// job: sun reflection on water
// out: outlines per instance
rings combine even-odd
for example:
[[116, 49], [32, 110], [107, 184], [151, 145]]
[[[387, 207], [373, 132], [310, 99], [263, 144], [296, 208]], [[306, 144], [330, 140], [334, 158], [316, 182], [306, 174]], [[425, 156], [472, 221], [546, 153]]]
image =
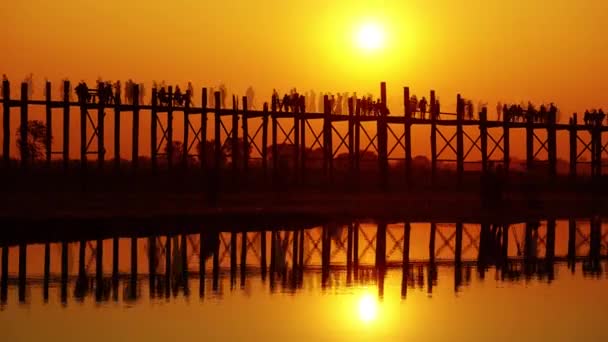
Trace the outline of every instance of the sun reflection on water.
[[359, 317], [362, 322], [366, 323], [370, 323], [376, 320], [378, 316], [378, 302], [376, 297], [369, 293], [363, 293], [359, 300], [358, 306], [359, 308]]

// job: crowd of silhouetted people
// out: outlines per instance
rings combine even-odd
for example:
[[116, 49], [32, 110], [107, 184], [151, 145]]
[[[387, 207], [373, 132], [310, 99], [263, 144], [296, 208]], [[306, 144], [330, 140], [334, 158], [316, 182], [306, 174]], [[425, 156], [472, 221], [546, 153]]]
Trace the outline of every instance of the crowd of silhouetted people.
[[[120, 81], [114, 82], [98, 80], [96, 87], [90, 88], [85, 81], [80, 81], [74, 89], [80, 103], [91, 103], [116, 104], [120, 102], [120, 96], [122, 87]], [[124, 100], [126, 104], [133, 104], [136, 94], [140, 104], [143, 104], [144, 93], [144, 89], [143, 85], [139, 84], [139, 94], [135, 93], [134, 89], [137, 84], [131, 80], [129, 80], [125, 83], [124, 90]]]
[[502, 109], [502, 114], [504, 117], [505, 121], [512, 122], [526, 122], [530, 121], [536, 123], [546, 123], [555, 122], [556, 120], [558, 110], [556, 106], [552, 103], [548, 106], [542, 104], [538, 110], [530, 101], [526, 109], [520, 105], [513, 104], [509, 106], [505, 104]]
[[163, 84], [159, 85], [155, 84], [153, 85], [154, 89], [157, 89], [157, 95], [158, 101], [161, 106], [167, 106], [171, 105], [176, 106], [183, 106], [187, 103], [192, 104], [192, 97], [194, 90], [191, 82], [188, 82], [187, 88], [185, 92], [182, 91], [179, 85], [177, 85], [173, 88], [168, 91], [166, 86]]
[[584, 115], [583, 120], [586, 125], [593, 125], [600, 126], [602, 125], [606, 115], [603, 111], [602, 109], [596, 110], [594, 109], [590, 111], [589, 110], [585, 111]]

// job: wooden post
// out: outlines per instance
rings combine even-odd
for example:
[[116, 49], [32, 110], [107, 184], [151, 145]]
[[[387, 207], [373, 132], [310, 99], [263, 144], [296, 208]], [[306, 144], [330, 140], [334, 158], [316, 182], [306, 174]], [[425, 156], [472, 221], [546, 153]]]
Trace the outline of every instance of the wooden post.
[[510, 167], [510, 125], [509, 120], [511, 119], [504, 112], [502, 116], [503, 120], [503, 169], [506, 175], [508, 175]]
[[556, 223], [555, 219], [548, 219], [547, 221], [546, 242], [546, 251], [545, 258], [546, 258], [548, 262], [553, 262], [552, 261], [555, 256], [555, 241], [556, 227]]
[[463, 230], [463, 226], [462, 222], [458, 222], [457, 224], [456, 222], [455, 251], [455, 265], [460, 266], [462, 262], [462, 248]]
[[250, 140], [248, 129], [248, 104], [247, 97], [243, 95], [242, 99], [242, 103], [243, 115], [242, 119], [243, 141], [243, 153], [244, 151], [243, 158], [243, 174], [247, 177], [249, 176], [248, 171], [249, 165], [249, 161], [250, 155], [249, 157], [250, 144], [249, 140]]
[[409, 222], [404, 223], [403, 253], [402, 260], [402, 280], [401, 295], [404, 299], [407, 295], [407, 291], [409, 275], [410, 245], [410, 236], [411, 226]]
[[260, 232], [261, 244], [260, 250], [261, 249], [260, 255], [261, 254], [260, 258], [262, 279], [264, 280], [266, 276], [267, 270], [267, 250], [266, 245], [267, 241], [266, 230], [265, 232], [264, 230]]
[[459, 93], [457, 96], [457, 120], [456, 133], [457, 155], [457, 168], [458, 184], [462, 184], [463, 177], [464, 171], [464, 133], [463, 129], [464, 109], [464, 101]]
[[221, 105], [220, 92], [215, 92], [214, 95], [215, 110], [214, 137], [214, 152], [215, 156], [214, 161], [214, 176], [217, 177], [216, 181], [219, 181], [219, 175], [221, 167], [222, 158], [222, 154], [221, 127]]
[[241, 288], [245, 288], [246, 274], [247, 252], [247, 245], [248, 243], [247, 234], [246, 230], [241, 233], [241, 241], [240, 262], [240, 284]]
[[131, 297], [135, 299], [137, 292], [137, 286], [138, 264], [138, 252], [137, 237], [131, 237], [131, 274], [130, 279]]
[[[157, 240], [155, 236], [150, 236], [152, 237], [148, 237], [148, 267], [149, 283], [149, 287], [150, 297], [153, 298], [155, 294], [156, 285], [156, 278], [157, 264], [156, 255], [157, 249], [156, 240]], [[202, 246], [202, 242], [200, 245]], [[201, 255], [202, 258], [202, 252]]]
[[181, 275], [180, 275], [183, 283], [183, 287], [186, 294], [188, 291], [188, 254], [188, 249], [187, 234], [181, 234], [180, 241], [181, 266], [182, 270]]
[[376, 248], [375, 261], [375, 267], [382, 270], [386, 267], [386, 246], [387, 224], [384, 222], [379, 222], [377, 228]]
[[299, 178], [300, 165], [299, 161], [300, 159], [300, 117], [305, 115], [305, 112], [300, 112], [300, 107], [298, 103], [294, 112], [294, 120], [293, 124], [294, 136], [294, 152], [293, 150], [294, 167], [293, 171], [294, 177], [294, 182], [298, 184], [300, 177]]
[[[436, 139], [437, 133], [437, 128], [436, 124], [437, 116], [432, 114], [431, 119], [431, 130], [430, 134], [431, 146], [431, 171], [432, 183], [434, 184], [436, 183], [437, 169], [437, 143]], [[436, 104], [435, 91], [431, 90], [430, 94], [430, 98], [431, 108], [436, 108]]]
[[[220, 259], [219, 253], [220, 243], [216, 244], [213, 252], [212, 269], [212, 289], [217, 292], [219, 285], [219, 257]], [[216, 237], [219, 241], [220, 237], [218, 235], [221, 233], [217, 233]], [[218, 105], [216, 103], [216, 109]]]
[[239, 156], [239, 145], [238, 138], [239, 134], [238, 133], [239, 127], [238, 122], [239, 118], [238, 109], [238, 104], [237, 99], [234, 94], [232, 98], [233, 105], [232, 118], [232, 126], [231, 143], [232, 155], [231, 159], [233, 176], [233, 181], [237, 181], [237, 177], [239, 162], [238, 158]]
[[[205, 247], [204, 243], [208, 243], [204, 239], [204, 234], [200, 232], [199, 237], [199, 252], [198, 250], [199, 256], [199, 295], [202, 299], [204, 296], [205, 289], [206, 273], [206, 262]], [[203, 102], [203, 106], [204, 108], [207, 102]], [[207, 115], [204, 113], [203, 111], [203, 115]]]
[[275, 187], [277, 184], [278, 178], [279, 154], [278, 150], [277, 133], [278, 127], [277, 116], [276, 105], [274, 105], [271, 112], [272, 126], [272, 158], [272, 183]]
[[52, 107], [51, 100], [52, 102], [51, 93], [51, 84], [48, 80], [45, 83], [45, 93], [46, 107], [45, 105], [46, 113], [46, 118], [45, 122], [46, 128], [45, 154], [46, 159], [47, 167], [50, 167], [51, 160], [52, 154]]
[[[412, 117], [410, 101], [410, 91], [409, 87], [404, 87], [404, 114], [405, 118], [404, 129], [405, 151], [405, 158], [404, 167], [406, 184], [408, 188], [411, 188], [412, 182], [412, 160], [411, 137]], [[431, 116], [435, 115], [434, 111], [435, 109], [433, 106], [431, 109]]]
[[6, 167], [10, 166], [10, 140], [11, 136], [10, 129], [10, 84], [8, 80], [2, 80], [3, 114], [3, 156], [4, 166]]
[[[104, 119], [105, 115], [104, 110], [106, 105], [105, 100], [98, 96], [98, 103], [97, 130], [97, 141], [98, 167], [102, 168], [105, 161], [105, 138], [104, 140], [105, 130]], [[98, 84], [98, 94], [102, 94], [103, 92], [102, 84]]]
[[602, 141], [602, 126], [597, 124], [594, 128], [594, 133], [595, 137], [594, 139], [595, 150], [594, 154], [595, 160], [595, 176], [601, 177], [602, 173], [602, 158], [601, 160], [603, 146]]
[[191, 98], [192, 94], [191, 94], [190, 90], [186, 90], [185, 104], [183, 112], [184, 117], [183, 132], [182, 159], [182, 167], [187, 170], [188, 164], [189, 153], [188, 149], [190, 145], [189, 139], [190, 123], [189, 118], [190, 112]]
[[21, 147], [21, 167], [27, 167], [29, 163], [30, 156], [29, 151], [26, 146], [27, 145], [28, 127], [28, 85], [25, 81], [21, 85], [21, 90], [20, 113], [20, 137], [22, 146]]
[[348, 132], [349, 166], [349, 186], [353, 186], [355, 182], [353, 175], [355, 175], [355, 160], [354, 141], [355, 137], [354, 136], [355, 122], [354, 118], [355, 112], [355, 98], [351, 96], [348, 100], [348, 112], [349, 116], [348, 127]]
[[295, 280], [297, 279], [296, 275], [297, 275], [298, 253], [299, 253], [298, 248], [299, 243], [298, 242], [298, 233], [297, 229], [292, 231], [293, 236], [292, 241], [292, 268], [293, 282], [295, 285]]
[[68, 271], [68, 243], [64, 241], [61, 244], [61, 284], [60, 295], [62, 304], [67, 302], [67, 293]]
[[532, 115], [526, 113], [526, 160], [527, 170], [529, 171], [533, 169], [534, 165], [534, 126], [533, 119]]
[[577, 156], [578, 152], [577, 147], [577, 133], [578, 135], [577, 126], [577, 114], [575, 113], [570, 120], [569, 131], [569, 170], [571, 180], [575, 180], [577, 172]]
[[576, 239], [577, 231], [576, 233], [577, 228], [575, 219], [569, 219], [569, 223], [568, 246], [568, 262], [574, 264], [576, 256]]
[[170, 170], [173, 166], [173, 158], [175, 151], [174, 152], [173, 135], [173, 87], [169, 85], [168, 90], [168, 96], [167, 119], [167, 135], [166, 142], [167, 146], [166, 151], [167, 165]]
[[43, 298], [45, 302], [45, 304], [48, 300], [49, 295], [50, 273], [50, 261], [51, 263], [50, 254], [50, 244], [49, 242], [45, 242], [44, 256], [43, 291]]
[[172, 238], [170, 235], [166, 235], [165, 248], [165, 295], [168, 297], [170, 293], [172, 285], [171, 283], [172, 275], [172, 267], [171, 263], [172, 251]]
[[436, 223], [431, 223], [430, 235], [429, 242], [429, 263], [434, 265], [435, 261], [435, 248], [436, 228]]
[[549, 112], [547, 130], [548, 150], [549, 170], [550, 176], [554, 181], [557, 174], [557, 148], [556, 125], [556, 117], [553, 113]]
[[116, 170], [120, 170], [121, 162], [121, 108], [121, 93], [120, 82], [116, 88], [115, 86], [114, 103], [114, 161]]
[[152, 168], [153, 172], [156, 172], [158, 167], [158, 145], [157, 136], [158, 114], [158, 91], [156, 88], [152, 88], [151, 111], [151, 119], [150, 124], [151, 122], [151, 160]]
[[388, 184], [388, 148], [387, 115], [387, 105], [386, 82], [381, 82], [381, 104], [382, 108], [379, 116], [377, 122], [378, 149], [378, 153], [380, 176], [380, 185], [383, 190], [387, 190]]
[[139, 94], [140, 90], [138, 84], [134, 84], [132, 92], [133, 92], [133, 114], [132, 137], [132, 166], [135, 170], [138, 168], [139, 156], [139, 104]]
[[63, 154], [63, 161], [64, 167], [66, 170], [69, 166], [69, 156], [70, 126], [70, 82], [66, 80], [63, 84], [63, 148], [62, 146]]
[[2, 247], [2, 272], [0, 278], [0, 302], [5, 303], [7, 298], [8, 276], [8, 266], [9, 250], [8, 245], [6, 241]]
[[119, 274], [118, 260], [119, 258], [119, 238], [115, 237], [114, 239], [113, 237], [112, 252], [112, 276], [114, 285], [117, 286]]
[[235, 282], [236, 277], [237, 261], [237, 233], [233, 231], [231, 234], [230, 247], [230, 265], [231, 289]]
[[333, 152], [332, 135], [331, 108], [328, 96], [324, 94], [324, 107], [323, 130], [324, 159], [323, 167], [325, 176], [327, 181], [331, 184], [333, 179]]
[[483, 174], [486, 174], [488, 170], [488, 142], [487, 119], [487, 108], [483, 107], [481, 110], [479, 120], [480, 137], [481, 145], [482, 171]]
[[101, 299], [103, 291], [103, 239], [97, 239], [96, 244], [96, 297], [99, 301]]
[[358, 222], [354, 222], [353, 241], [353, 266], [355, 269], [355, 279], [359, 278], [358, 277], [357, 272], [359, 265], [359, 229], [360, 227]]
[[301, 279], [304, 267], [304, 237], [305, 239], [304, 229], [301, 229], [300, 232], [299, 246], [299, 250], [300, 250], [298, 263], [300, 267], [300, 279]]
[[85, 98], [79, 98], [80, 110], [80, 154], [81, 170], [83, 171], [86, 169], [87, 159], [86, 155], [87, 153], [87, 103]]
[[19, 257], [18, 264], [19, 262], [18, 283], [18, 295], [20, 303], [25, 301], [26, 274], [27, 264], [27, 245], [24, 243], [19, 243]]
[[355, 172], [355, 181], [358, 187], [360, 184], [360, 156], [361, 158], [360, 143], [361, 121], [360, 122], [361, 106], [361, 99], [357, 99], [355, 111], [355, 128], [354, 132], [355, 134], [354, 145], [355, 143], [354, 150]]
[[208, 163], [207, 162], [207, 128], [208, 117], [207, 108], [207, 99], [208, 97], [207, 88], [202, 88], [202, 102], [201, 125], [201, 136], [200, 138], [202, 146], [199, 152], [201, 154], [199, 155], [202, 171], [203, 176], [206, 176], [207, 168]]
[[266, 183], [267, 179], [268, 173], [267, 171], [268, 165], [268, 155], [267, 151], [268, 147], [268, 119], [269, 115], [268, 108], [268, 103], [264, 103], [263, 110], [262, 133], [262, 160], [263, 178]]
[[306, 183], [306, 156], [307, 152], [306, 137], [306, 125], [307, 121], [306, 114], [304, 114], [300, 121], [300, 177], [302, 184]]

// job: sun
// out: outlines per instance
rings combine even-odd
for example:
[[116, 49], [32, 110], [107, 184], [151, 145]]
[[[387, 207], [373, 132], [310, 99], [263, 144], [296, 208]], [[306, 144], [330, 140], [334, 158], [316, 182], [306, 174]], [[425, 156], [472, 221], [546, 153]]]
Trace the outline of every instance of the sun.
[[378, 50], [384, 47], [385, 41], [385, 33], [383, 28], [380, 24], [370, 22], [361, 25], [357, 30], [355, 36], [355, 42], [359, 48], [365, 51], [373, 51]]
[[359, 301], [359, 317], [362, 322], [366, 323], [376, 320], [378, 312], [377, 301], [371, 294], [364, 294]]

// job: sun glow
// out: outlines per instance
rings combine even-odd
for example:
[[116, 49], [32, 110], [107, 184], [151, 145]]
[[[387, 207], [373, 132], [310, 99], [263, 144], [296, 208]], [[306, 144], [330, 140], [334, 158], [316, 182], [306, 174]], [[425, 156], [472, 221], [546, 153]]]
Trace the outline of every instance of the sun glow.
[[366, 323], [376, 320], [378, 313], [378, 306], [377, 299], [370, 294], [366, 293], [360, 298], [359, 303], [359, 316], [360, 320]]
[[355, 38], [356, 43], [359, 48], [366, 51], [371, 51], [378, 50], [384, 47], [386, 35], [384, 31], [383, 27], [375, 23], [365, 23], [359, 27], [356, 33]]

